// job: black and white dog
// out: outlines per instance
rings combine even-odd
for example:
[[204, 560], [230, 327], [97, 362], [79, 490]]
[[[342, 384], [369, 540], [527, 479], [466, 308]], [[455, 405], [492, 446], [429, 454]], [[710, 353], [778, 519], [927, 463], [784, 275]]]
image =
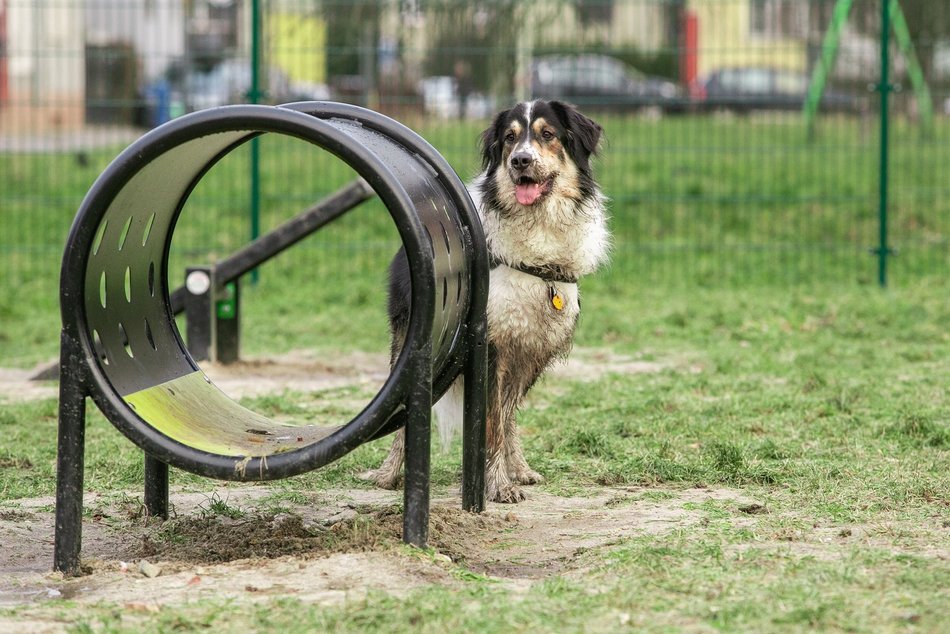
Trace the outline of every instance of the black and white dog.
[[[514, 416], [526, 393], [555, 359], [564, 358], [570, 351], [580, 308], [577, 281], [606, 262], [610, 239], [606, 223], [605, 200], [592, 174], [591, 161], [601, 137], [602, 128], [570, 105], [556, 101], [532, 101], [498, 113], [481, 138], [483, 171], [469, 187], [483, 224], [492, 263], [487, 311], [490, 349], [486, 486], [488, 500], [513, 503], [526, 497], [519, 486], [541, 482], [542, 476], [526, 464]], [[398, 256], [391, 269], [389, 309], [395, 359], [402, 345], [408, 316], [408, 269]], [[383, 488], [396, 487], [403, 462], [404, 437], [400, 429], [388, 457], [379, 468], [365, 475]], [[457, 381], [436, 407], [440, 430], [461, 424], [461, 380]]]

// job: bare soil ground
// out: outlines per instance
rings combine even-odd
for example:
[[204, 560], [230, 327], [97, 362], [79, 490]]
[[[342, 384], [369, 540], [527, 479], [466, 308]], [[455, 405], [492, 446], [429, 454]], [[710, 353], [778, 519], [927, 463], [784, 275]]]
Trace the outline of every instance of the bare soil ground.
[[[481, 516], [462, 512], [456, 495], [444, 495], [434, 499], [429, 534], [433, 555], [400, 546], [399, 492], [373, 490], [319, 491], [292, 512], [272, 513], [258, 503], [272, 492], [265, 486], [230, 485], [208, 494], [172, 494], [174, 514], [166, 523], [144, 517], [135, 495], [86, 495], [85, 507], [91, 511], [83, 524], [83, 576], [72, 579], [51, 572], [54, 517], [52, 498], [25, 499], [0, 511], [0, 606], [35, 605], [69, 599], [85, 605], [106, 602], [145, 613], [207, 597], [252, 601], [277, 594], [294, 596], [309, 602], [332, 603], [360, 596], [375, 588], [398, 596], [422, 584], [459, 584], [457, 563], [474, 573], [492, 577], [516, 590], [553, 574], [579, 574], [588, 568], [587, 552], [629, 537], [661, 534], [699, 522], [702, 513], [686, 509], [708, 500], [734, 500], [736, 505], [749, 503], [740, 492], [726, 489], [685, 489], [661, 500], [645, 499], [637, 487], [593, 490], [586, 497], [561, 497], [534, 491], [529, 500], [516, 506], [492, 504]], [[58, 631], [67, 625], [51, 617], [30, 622], [30, 631]], [[243, 512], [235, 517], [210, 511], [214, 499]], [[22, 619], [0, 619], [0, 631], [26, 626]]]
[[[389, 377], [388, 356], [384, 353], [353, 352], [340, 355], [319, 356], [311, 351], [293, 351], [263, 359], [247, 359], [228, 365], [201, 363], [202, 369], [224, 392], [235, 398], [255, 396], [286, 391], [315, 391], [355, 385], [381, 385]], [[609, 373], [628, 374], [658, 372], [672, 364], [641, 360], [600, 350], [583, 348], [573, 351], [570, 358], [551, 369], [547, 376], [593, 381]], [[57, 397], [58, 393], [55, 382], [29, 380], [50, 363], [45, 363], [31, 369], [0, 367], [0, 404]]]
[[[581, 579], [602, 565], [602, 550], [630, 538], [648, 536], [662, 544], [665, 534], [697, 527], [707, 520], [703, 507], [709, 503], [732, 510], [734, 526], [755, 525], [755, 517], [771, 511], [739, 490], [727, 488], [681, 488], [609, 487], [588, 489], [585, 496], [561, 497], [533, 489], [528, 500], [517, 505], [491, 504], [480, 516], [463, 512], [457, 494], [437, 490], [431, 509], [429, 552], [401, 545], [400, 492], [376, 490], [328, 490], [306, 493], [290, 510], [274, 511], [271, 486], [230, 484], [202, 494], [176, 492], [171, 495], [172, 515], [166, 523], [145, 517], [137, 493], [86, 496], [83, 529], [83, 576], [69, 579], [51, 571], [53, 551], [53, 497], [26, 499], [3, 505], [0, 516], [0, 608], [19, 607], [15, 616], [0, 616], [0, 631], [64, 632], [84, 606], [112, 605], [131, 617], [184, 606], [204, 598], [243, 604], [288, 596], [310, 603], [332, 605], [361, 598], [373, 590], [399, 597], [425, 584], [462, 585], [473, 574], [485, 576], [517, 594], [554, 575]], [[842, 557], [850, 543], [892, 549], [891, 531], [885, 526], [817, 527], [797, 536], [762, 533], [755, 547], [828, 560]], [[950, 553], [929, 543], [907, 543], [906, 550], [946, 560]], [[65, 599], [75, 603], [68, 613], [55, 609]]]
[[[173, 516], [167, 523], [145, 517], [137, 492], [86, 495], [83, 531], [83, 576], [71, 579], [52, 572], [55, 499], [51, 497], [8, 501], [0, 510], [0, 607], [49, 605], [64, 598], [87, 604], [107, 602], [145, 613], [206, 597], [252, 601], [282, 593], [315, 602], [337, 602], [377, 589], [398, 595], [422, 584], [457, 583], [460, 563], [467, 571], [494, 577], [515, 588], [529, 586], [532, 580], [582, 569], [585, 552], [633, 535], [657, 534], [698, 521], [696, 513], [684, 510], [684, 503], [718, 497], [741, 497], [736, 492], [721, 490], [686, 490], [664, 501], [630, 505], [621, 502], [638, 494], [634, 489], [604, 489], [569, 498], [534, 492], [528, 502], [515, 506], [492, 505], [486, 513], [477, 516], [461, 511], [458, 496], [445, 493], [433, 501], [429, 540], [435, 555], [401, 547], [400, 493], [375, 490], [320, 491], [307, 495], [309, 501], [289, 513], [273, 513], [273, 505], [260, 504], [274, 492], [268, 486], [224, 485], [208, 494], [173, 493]], [[388, 376], [388, 361], [385, 354], [358, 353], [324, 358], [308, 352], [294, 352], [264, 360], [247, 360], [231, 365], [202, 364], [202, 368], [230, 397], [239, 398], [288, 391], [310, 392], [355, 385], [380, 386]], [[668, 366], [593, 350], [579, 350], [550, 374], [578, 380], [594, 380], [607, 373], [656, 372]], [[38, 370], [0, 368], [0, 404], [57, 397], [56, 383], [29, 380]], [[27, 628], [33, 632], [60, 631], [68, 624], [31, 610], [32, 617], [0, 619], [0, 631]], [[213, 512], [215, 502], [239, 513]]]

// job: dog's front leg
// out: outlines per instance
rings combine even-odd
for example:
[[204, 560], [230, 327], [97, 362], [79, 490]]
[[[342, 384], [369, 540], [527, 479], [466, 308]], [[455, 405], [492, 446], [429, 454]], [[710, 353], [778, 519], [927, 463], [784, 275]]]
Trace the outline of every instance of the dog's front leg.
[[508, 476], [507, 469], [504, 458], [502, 457], [496, 461], [489, 460], [486, 473], [486, 495], [490, 501], [502, 503], [517, 503], [527, 499], [521, 488], [512, 482]]
[[388, 455], [382, 464], [376, 469], [364, 472], [360, 477], [365, 480], [371, 481], [381, 488], [388, 489], [396, 489], [399, 483], [404, 459], [405, 429], [401, 427], [394, 435], [394, 439]]
[[526, 497], [519, 486], [510, 480], [506, 456], [503, 450], [495, 452], [489, 452], [486, 468], [486, 495], [488, 500], [501, 503], [517, 503], [523, 501]]
[[499, 377], [500, 389], [499, 399], [501, 404], [501, 423], [504, 428], [501, 437], [504, 444], [503, 450], [506, 458], [508, 476], [514, 483], [527, 485], [536, 484], [543, 481], [543, 476], [529, 467], [525, 458], [516, 421], [516, 413], [530, 387], [535, 381], [540, 372], [523, 371], [518, 376]]
[[525, 485], [537, 484], [544, 481], [544, 477], [529, 466], [525, 459], [523, 449], [513, 414], [507, 424], [511, 428], [506, 434], [507, 445], [506, 450], [509, 476], [514, 482]]
[[510, 478], [510, 465], [508, 459], [508, 428], [505, 421], [509, 414], [513, 415], [510, 402], [506, 401], [503, 374], [499, 374], [494, 388], [490, 393], [487, 417], [487, 435], [486, 494], [489, 501], [505, 503], [515, 503], [525, 500], [525, 495], [517, 484]]

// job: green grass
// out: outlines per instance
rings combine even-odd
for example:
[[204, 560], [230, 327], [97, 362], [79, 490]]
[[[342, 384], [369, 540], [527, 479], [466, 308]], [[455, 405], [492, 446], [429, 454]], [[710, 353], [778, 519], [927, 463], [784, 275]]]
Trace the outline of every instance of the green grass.
[[[871, 590], [860, 586], [878, 581], [846, 568], [862, 568], [868, 562], [859, 557], [846, 557], [845, 565], [811, 564], [793, 556], [780, 557], [771, 565], [763, 567], [754, 552], [742, 561], [726, 556], [711, 564], [708, 552], [691, 544], [685, 535], [662, 547], [641, 542], [630, 544], [616, 560], [606, 565], [594, 589], [581, 582], [561, 579], [536, 584], [513, 603], [508, 589], [474, 580], [461, 590], [430, 587], [401, 599], [374, 593], [344, 609], [319, 607], [289, 597], [251, 606], [194, 605], [157, 616], [147, 622], [157, 631], [212, 629], [237, 632], [236, 620], [250, 627], [294, 632], [321, 631], [348, 632], [443, 631], [590, 632], [642, 631], [792, 631], [927, 631], [928, 619], [939, 615], [941, 606], [937, 598], [929, 599], [924, 610], [907, 610], [882, 623], [873, 607], [877, 591], [904, 593], [901, 586], [915, 562], [878, 559], [872, 562], [879, 568], [886, 568], [895, 577]], [[119, 613], [103, 611], [95, 621], [102, 631], [134, 631]], [[682, 608], [682, 595], [704, 597]], [[936, 583], [941, 579], [931, 577], [923, 582]]]
[[[590, 571], [583, 576], [554, 576], [516, 593], [463, 565], [453, 574], [462, 587], [424, 586], [399, 599], [378, 593], [334, 607], [318, 607], [290, 598], [238, 605], [205, 600], [156, 615], [138, 615], [133, 626], [109, 606], [59, 608], [104, 631], [127, 631], [146, 625], [149, 629], [277, 627], [291, 631], [499, 631], [585, 631], [707, 629], [730, 631], [940, 631], [944, 626], [950, 565], [927, 549], [946, 552], [950, 507], [950, 403], [945, 382], [950, 373], [950, 308], [941, 289], [923, 285], [883, 292], [873, 288], [788, 290], [644, 290], [624, 295], [610, 277], [585, 285], [585, 311], [578, 344], [661, 364], [659, 372], [607, 375], [591, 381], [549, 377], [535, 389], [521, 418], [528, 461], [548, 478], [540, 489], [560, 495], [580, 495], [601, 486], [647, 486], [629, 505], [670, 499], [683, 487], [729, 487], [759, 501], [765, 509], [744, 511], [728, 500], [686, 506], [705, 518], [697, 527], [653, 537], [630, 537], [583, 555]], [[53, 494], [55, 402], [3, 406], [0, 422], [4, 450], [0, 458], [0, 501], [14, 509], [17, 498]], [[94, 411], [88, 429], [87, 489], [109, 495], [140, 489], [141, 455]], [[325, 488], [366, 488], [356, 475], [383, 458], [386, 440], [361, 448], [322, 471], [275, 483], [265, 507], [288, 512], [309, 500], [304, 493]], [[274, 416], [309, 416], [305, 403], [322, 400], [327, 411], [355, 396], [351, 390], [331, 390], [317, 394], [289, 393], [250, 400], [247, 404]], [[456, 486], [460, 469], [457, 445], [451, 453], [434, 455], [434, 484], [439, 487]], [[238, 518], [249, 510], [213, 496], [203, 507], [203, 514]], [[808, 550], [806, 535], [826, 528], [835, 542], [819, 557]], [[195, 491], [208, 491], [209, 481], [174, 471], [172, 485]], [[851, 527], [865, 532], [864, 540], [849, 538]]]
[[[793, 117], [672, 117], [657, 121], [630, 117], [602, 116], [607, 139], [597, 165], [598, 177], [610, 199], [615, 246], [611, 273], [633, 289], [654, 286], [717, 286], [841, 284], [874, 284], [877, 280], [877, 261], [870, 251], [878, 245], [877, 143], [866, 120], [841, 118], [823, 120], [817, 141], [808, 144], [800, 121]], [[1, 155], [0, 165], [0, 321], [18, 325], [0, 332], [0, 357], [5, 365], [28, 366], [57, 354], [59, 261], [71, 220], [89, 185], [121, 148], [93, 151], [85, 168], [68, 155]], [[385, 208], [373, 200], [262, 268], [263, 287], [258, 294], [275, 319], [265, 327], [297, 334], [300, 315], [315, 316], [332, 340], [351, 309], [377, 304], [387, 261], [400, 243]], [[933, 139], [920, 142], [915, 127], [895, 120], [891, 153], [891, 244], [899, 253], [890, 263], [891, 284], [904, 287], [923, 279], [944, 280], [950, 268], [950, 196], [942, 166], [950, 162], [950, 124], [940, 121]], [[216, 260], [248, 242], [248, 153], [241, 148], [217, 166], [199, 183], [177, 228], [170, 258], [171, 285], [180, 285], [184, 266]], [[354, 177], [339, 161], [303, 143], [282, 138], [263, 138], [262, 143], [262, 230], [270, 229]], [[420, 129], [466, 179], [474, 174], [479, 164], [475, 144], [482, 123], [430, 124]], [[286, 295], [287, 276], [302, 289]]]

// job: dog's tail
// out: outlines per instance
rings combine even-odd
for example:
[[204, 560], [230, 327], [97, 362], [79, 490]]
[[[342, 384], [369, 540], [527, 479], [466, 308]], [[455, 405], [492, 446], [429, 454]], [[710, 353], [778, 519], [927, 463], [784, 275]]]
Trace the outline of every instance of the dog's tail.
[[436, 423], [439, 433], [442, 451], [448, 450], [454, 437], [459, 434], [463, 424], [464, 386], [464, 378], [459, 376], [444, 395], [433, 407], [436, 419]]

